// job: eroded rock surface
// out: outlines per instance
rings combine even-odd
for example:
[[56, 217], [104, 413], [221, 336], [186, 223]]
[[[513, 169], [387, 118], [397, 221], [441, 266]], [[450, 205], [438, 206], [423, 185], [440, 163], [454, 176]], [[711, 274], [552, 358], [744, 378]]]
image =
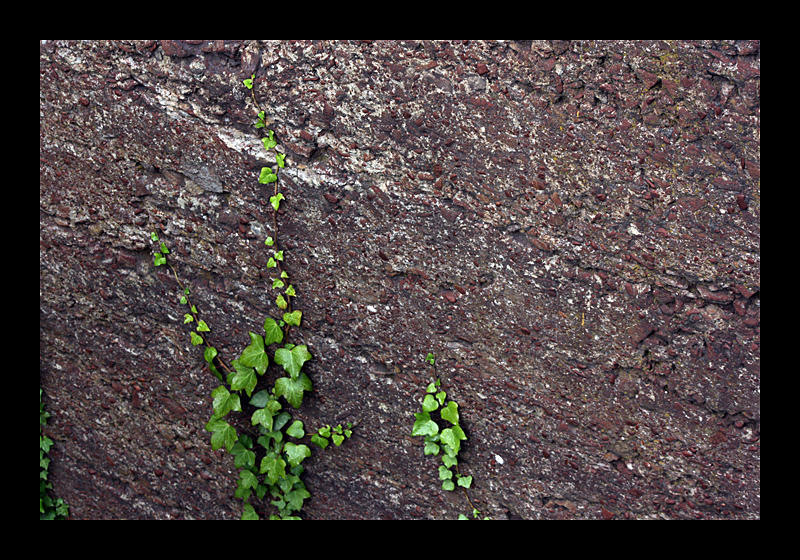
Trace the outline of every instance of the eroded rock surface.
[[355, 436], [343, 446], [316, 452], [306, 463], [307, 518], [452, 518], [469, 511], [462, 494], [441, 491], [434, 460], [409, 433], [430, 373], [423, 359], [431, 350], [468, 434], [461, 470], [474, 476], [473, 502], [494, 518], [760, 518], [760, 55], [758, 42], [553, 42], [525, 41], [322, 42], [229, 41], [47, 41], [40, 44], [40, 379], [49, 409], [53, 484], [76, 518], [238, 518], [242, 503], [233, 498], [236, 476], [230, 456], [211, 451], [205, 425], [215, 382], [189, 337], [173, 276], [152, 264], [151, 230], [166, 240], [222, 355], [234, 359], [274, 308], [264, 243], [272, 219], [267, 192], [256, 180], [266, 157], [254, 127], [254, 105], [241, 81], [255, 72], [256, 94], [288, 159], [280, 182], [286, 197], [279, 224], [304, 323], [293, 335], [307, 344], [315, 358], [305, 366], [316, 387], [295, 416], [310, 426], [359, 420]]

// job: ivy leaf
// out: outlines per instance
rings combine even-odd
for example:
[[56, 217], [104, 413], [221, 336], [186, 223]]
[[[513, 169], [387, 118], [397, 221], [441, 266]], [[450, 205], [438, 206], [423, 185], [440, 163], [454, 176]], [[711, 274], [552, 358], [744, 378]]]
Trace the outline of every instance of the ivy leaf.
[[338, 434], [332, 434], [332, 439], [335, 445], [338, 447], [342, 444], [345, 439], [346, 438], [342, 435]]
[[250, 397], [256, 385], [257, 379], [254, 369], [243, 364], [238, 360], [234, 360], [232, 364], [236, 371], [230, 383], [233, 390], [245, 390]]
[[253, 413], [251, 420], [252, 425], [262, 425], [266, 430], [271, 431], [273, 430], [273, 415], [271, 411], [266, 408], [261, 409]]
[[190, 333], [191, 337], [191, 341], [194, 346], [200, 345], [204, 343], [204, 342], [203, 338], [194, 332]]
[[286, 155], [276, 151], [276, 157], [277, 163], [280, 168], [284, 168], [285, 166], [285, 159]]
[[305, 434], [304, 430], [304, 426], [302, 422], [296, 419], [288, 429], [287, 427], [286, 433], [291, 436], [298, 439], [302, 438]]
[[278, 378], [275, 382], [274, 388], [276, 396], [282, 396], [295, 408], [299, 408], [302, 402], [303, 394], [304, 391], [311, 391], [313, 388], [311, 381], [305, 373], [300, 373], [296, 380], [289, 377], [284, 377]]
[[287, 442], [284, 447], [284, 451], [292, 467], [296, 467], [298, 465], [307, 457], [311, 457], [311, 451], [309, 447], [303, 444], [295, 444], [291, 442]]
[[281, 343], [283, 339], [283, 332], [274, 319], [270, 318], [267, 318], [264, 324], [265, 335], [264, 340], [264, 344], [268, 346], [273, 343]]
[[302, 311], [296, 310], [291, 313], [285, 313], [283, 316], [283, 320], [288, 324], [294, 326], [299, 326], [302, 318]]
[[164, 254], [169, 254], [170, 252], [164, 242], [161, 242], [160, 245], [161, 252]]
[[[277, 212], [279, 208], [281, 200], [285, 200], [283, 193], [278, 193], [278, 194], [270, 197], [270, 202], [275, 211]], [[272, 180], [277, 181], [277, 178], [274, 174], [271, 176], [276, 178]]]
[[240, 363], [246, 366], [255, 368], [261, 376], [264, 374], [269, 364], [269, 358], [265, 351], [265, 342], [263, 337], [254, 333], [248, 332], [251, 339], [251, 344], [246, 347], [239, 360]]
[[460, 486], [466, 488], [470, 488], [473, 480], [473, 476], [460, 476], [457, 481], [458, 486]]
[[323, 437], [317, 434], [313, 434], [311, 438], [312, 443], [314, 443], [323, 449], [324, 449], [329, 445], [329, 441]]
[[279, 278], [275, 278], [274, 280], [273, 278], [273, 286], [272, 284], [273, 289], [279, 289], [284, 287], [285, 286], [284, 282], [280, 279]]
[[[300, 511], [304, 500], [305, 499], [310, 497], [310, 493], [304, 488], [299, 488], [293, 490], [285, 495], [285, 498], [289, 506], [289, 508], [295, 511]], [[294, 516], [292, 519], [296, 519]]]
[[214, 417], [221, 418], [225, 416], [232, 410], [237, 411], [242, 411], [239, 394], [231, 394], [224, 386], [220, 385], [211, 394], [213, 398], [213, 403]]
[[258, 514], [256, 513], [254, 507], [248, 503], [245, 503], [243, 513], [240, 520], [259, 520]]
[[198, 325], [196, 330], [199, 332], [210, 332], [210, 329], [205, 322], [206, 321], [200, 320], [198, 323]]
[[286, 290], [286, 295], [289, 296], [293, 297], [296, 296], [296, 292], [293, 286], [294, 285], [289, 285], [289, 286]]
[[424, 451], [424, 455], [437, 455], [440, 451], [440, 447], [435, 443], [431, 441], [425, 443]]
[[190, 323], [190, 322], [194, 321], [194, 317], [190, 314], [186, 313], [184, 317], [184, 324]]
[[266, 407], [270, 400], [270, 392], [266, 389], [265, 389], [258, 392], [250, 398], [249, 404], [257, 408], [262, 408]]
[[277, 146], [277, 142], [274, 138], [274, 130], [269, 130], [267, 138], [263, 138], [262, 141], [266, 150], [268, 150], [276, 146]]
[[414, 413], [416, 419], [412, 431], [412, 436], [428, 435], [433, 436], [437, 435], [439, 431], [439, 427], [431, 418], [429, 412], [424, 412], [420, 413]]
[[253, 87], [254, 74], [252, 74], [251, 77], [243, 80], [243, 84], [249, 89], [252, 89]]
[[283, 365], [284, 369], [288, 372], [293, 380], [296, 379], [304, 363], [313, 357], [308, 351], [306, 345], [298, 345], [290, 349], [284, 348], [276, 350], [274, 358], [276, 363]]
[[467, 439], [460, 427], [456, 426], [452, 428], [448, 428], [441, 431], [441, 441], [451, 448], [450, 449], [452, 456], [456, 456], [460, 448], [460, 441]]
[[154, 264], [155, 266], [159, 266], [165, 264], [166, 264], [167, 260], [166, 259], [161, 253], [155, 252], [154, 255]]
[[269, 236], [270, 237], [267, 237], [265, 241], [265, 245], [269, 246], [273, 246], [275, 241], [274, 241], [273, 237]]
[[260, 172], [259, 183], [266, 184], [277, 181], [277, 175], [273, 173], [271, 167], [263, 167]]
[[237, 439], [237, 435], [236, 430], [223, 419], [213, 417], [206, 425], [205, 430], [213, 432], [211, 439], [212, 449], [216, 450], [224, 446], [230, 453]]
[[447, 480], [452, 479], [453, 475], [453, 472], [448, 469], [448, 468], [444, 466], [440, 466], [438, 470], [439, 470], [439, 479], [442, 480]]
[[231, 453], [234, 455], [235, 459], [234, 463], [237, 468], [241, 468], [246, 466], [254, 468], [255, 464], [255, 453], [243, 445], [242, 445], [241, 440], [236, 442], [232, 449]]
[[286, 300], [283, 296], [282, 294], [279, 294], [276, 299], [276, 305], [281, 309], [285, 309], [289, 306]]
[[285, 466], [286, 468], [286, 463], [282, 458], [270, 456], [268, 455], [263, 458], [260, 465], [260, 473], [268, 475], [267, 477], [272, 485], [276, 484], [280, 478], [286, 477]]
[[449, 421], [452, 424], [457, 426], [459, 422], [458, 404], [454, 401], [450, 401], [447, 406], [442, 409], [441, 414], [442, 418]]
[[426, 394], [422, 404], [422, 408], [424, 412], [431, 412], [437, 410], [439, 407], [439, 405], [434, 397], [430, 394]]

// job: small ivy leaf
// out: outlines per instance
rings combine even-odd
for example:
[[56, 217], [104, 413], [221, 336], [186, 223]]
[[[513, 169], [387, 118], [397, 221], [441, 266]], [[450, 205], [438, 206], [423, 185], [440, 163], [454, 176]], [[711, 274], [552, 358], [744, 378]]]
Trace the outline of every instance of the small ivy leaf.
[[273, 278], [273, 283], [272, 288], [275, 289], [279, 289], [284, 287], [285, 285], [283, 281], [279, 278], [275, 278], [274, 280]]
[[154, 231], [152, 232], [151, 233], [151, 240], [155, 242], [159, 241], [159, 238], [156, 232]]
[[[186, 303], [187, 305], [188, 301], [185, 295], [180, 297], [180, 303], [185, 305]], [[195, 312], [196, 314], [196, 311]]]
[[254, 412], [251, 418], [251, 424], [255, 426], [256, 425], [262, 425], [268, 431], [273, 431], [273, 416], [270, 410], [265, 408], [261, 408]]
[[298, 439], [302, 438], [305, 434], [303, 427], [304, 427], [302, 422], [296, 419], [292, 424], [286, 431], [288, 435]]
[[430, 418], [430, 414], [426, 411], [421, 413], [414, 413], [416, 420], [412, 429], [412, 436], [428, 435], [433, 436], [437, 435], [439, 431], [438, 425]]
[[452, 480], [447, 480], [443, 482], [442, 487], [444, 490], [448, 491], [452, 491], [456, 488]]
[[470, 488], [473, 480], [473, 476], [460, 476], [457, 481], [458, 486], [460, 486], [466, 488]]
[[277, 265], [277, 264], [273, 257], [270, 257], [266, 266], [269, 268], [276, 267]]
[[311, 391], [313, 388], [311, 381], [305, 373], [300, 373], [296, 380], [289, 377], [284, 377], [278, 378], [275, 382], [275, 392], [276, 396], [282, 396], [296, 409], [301, 406], [304, 391]]
[[275, 241], [274, 241], [273, 237], [270, 236], [266, 238], [265, 243], [268, 246], [273, 246]]
[[155, 254], [154, 252], [154, 265], [156, 266], [160, 266], [164, 264], [167, 262], [165, 257], [160, 253], [156, 252]]
[[281, 364], [290, 375], [293, 380], [297, 378], [304, 363], [313, 357], [308, 351], [306, 345], [301, 345], [295, 346], [288, 350], [285, 344], [284, 348], [276, 350], [274, 358], [276, 363]]
[[245, 503], [243, 513], [240, 520], [259, 520], [258, 515], [252, 505]]
[[269, 402], [270, 398], [270, 390], [265, 389], [258, 392], [251, 397], [249, 404], [257, 408], [262, 408], [266, 407]]
[[205, 430], [213, 432], [211, 439], [212, 449], [217, 450], [224, 446], [230, 453], [237, 438], [236, 430], [223, 419], [213, 417], [206, 425]]
[[283, 250], [282, 250], [274, 253], [274, 256], [275, 260], [279, 261], [283, 261], [284, 259], [283, 254]]
[[273, 457], [268, 455], [262, 459], [260, 467], [260, 473], [268, 475], [267, 477], [272, 485], [276, 484], [280, 478], [286, 477], [285, 466], [286, 468], [286, 463], [281, 457]]
[[296, 310], [291, 313], [286, 313], [282, 316], [285, 323], [293, 326], [299, 326], [301, 322], [302, 318], [302, 311]]
[[278, 142], [274, 138], [274, 130], [269, 130], [267, 138], [263, 138], [262, 141], [266, 150], [268, 150], [276, 146]]
[[252, 392], [256, 385], [257, 379], [254, 368], [243, 365], [239, 360], [234, 360], [232, 364], [236, 371], [230, 383], [232, 389], [237, 391], [244, 389], [247, 393], [248, 397], [252, 395]]
[[232, 394], [222, 385], [212, 391], [214, 416], [218, 418], [221, 418], [227, 415], [231, 410], [239, 412], [242, 410], [240, 402], [240, 398], [238, 394]]
[[428, 393], [432, 393], [436, 392], [436, 384], [432, 382], [427, 386], [426, 391]]
[[424, 448], [424, 455], [436, 455], [440, 452], [440, 448], [436, 443], [430, 442], [426, 442]]
[[342, 435], [336, 434], [332, 434], [332, 439], [334, 443], [337, 447], [341, 445], [345, 439], [346, 438]]
[[330, 425], [326, 425], [326, 426], [319, 429], [318, 431], [319, 435], [323, 436], [324, 437], [330, 437], [331, 433], [331, 429]]
[[285, 309], [289, 306], [286, 300], [283, 296], [282, 294], [279, 294], [276, 299], [276, 305], [281, 309]]
[[200, 332], [210, 332], [210, 329], [205, 322], [205, 321], [201, 320], [198, 322], [197, 331]]
[[252, 89], [253, 87], [254, 74], [252, 74], [251, 77], [243, 80], [243, 83], [248, 89]]
[[307, 457], [311, 457], [311, 451], [309, 447], [303, 444], [295, 444], [291, 442], [287, 442], [284, 447], [284, 451], [289, 460], [289, 463], [294, 467], [298, 465]]
[[296, 292], [293, 286], [294, 285], [289, 285], [289, 286], [286, 290], [286, 295], [289, 296], [293, 297], [296, 296]]
[[426, 360], [430, 365], [434, 365], [435, 361], [435, 358], [433, 354], [432, 353], [428, 353], [426, 359]]
[[281, 343], [283, 339], [283, 332], [274, 319], [270, 318], [266, 318], [264, 325], [265, 334], [264, 343], [267, 346], [273, 343]]
[[450, 401], [447, 406], [442, 409], [441, 414], [442, 418], [449, 421], [452, 424], [456, 426], [459, 424], [458, 404], [454, 401]]
[[448, 468], [444, 466], [441, 466], [438, 468], [439, 472], [439, 476], [440, 480], [448, 480], [452, 479], [453, 475], [453, 472], [448, 469]]
[[288, 279], [288, 275], [286, 271], [283, 271], [280, 276], [283, 279]]
[[255, 453], [242, 444], [241, 439], [235, 443], [231, 451], [235, 458], [235, 462], [234, 463], [237, 468], [241, 468], [245, 466], [255, 468]]
[[277, 181], [277, 175], [273, 173], [271, 167], [263, 167], [260, 172], [259, 183], [266, 184]]
[[427, 394], [424, 398], [422, 405], [423, 412], [431, 412], [437, 410], [439, 407], [439, 405], [431, 394]]
[[461, 440], [455, 432], [453, 428], [447, 428], [441, 431], [441, 441], [447, 445], [451, 449], [447, 450], [450, 455], [455, 457], [460, 449], [460, 444]]
[[313, 434], [311, 438], [312, 443], [314, 443], [320, 447], [320, 448], [324, 449], [329, 445], [329, 441], [323, 437], [317, 434]]
[[[301, 511], [303, 500], [310, 497], [310, 493], [304, 488], [299, 488], [287, 493], [285, 496], [290, 509], [296, 511]], [[288, 516], [283, 519], [300, 519], [299, 517], [293, 516]]]
[[170, 252], [164, 242], [161, 242], [160, 244], [161, 252], [164, 254], [169, 254]]
[[[278, 194], [270, 197], [270, 202], [275, 211], [277, 212], [279, 208], [281, 200], [285, 200], [283, 193], [278, 193]], [[276, 178], [272, 180], [274, 181], [278, 178], [274, 175], [271, 176]]]
[[194, 321], [194, 317], [190, 314], [186, 313], [184, 317], [184, 324], [190, 323], [190, 322]]
[[269, 364], [269, 358], [265, 351], [265, 341], [263, 337], [254, 333], [248, 332], [251, 339], [251, 344], [246, 347], [242, 353], [239, 362], [245, 366], [251, 367], [256, 369], [260, 375], [264, 374]]
[[276, 151], [276, 155], [277, 163], [280, 168], [284, 168], [285, 166], [285, 159], [286, 155]]
[[457, 464], [457, 459], [453, 456], [446, 454], [442, 457], [442, 461], [444, 465], [448, 468], [450, 468]]
[[203, 338], [194, 332], [190, 332], [191, 338], [191, 343], [195, 346], [203, 344], [204, 342]]

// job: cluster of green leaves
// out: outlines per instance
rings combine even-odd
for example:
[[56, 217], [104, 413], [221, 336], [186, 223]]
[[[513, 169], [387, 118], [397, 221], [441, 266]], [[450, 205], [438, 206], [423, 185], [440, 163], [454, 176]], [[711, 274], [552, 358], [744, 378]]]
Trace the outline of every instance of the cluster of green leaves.
[[[284, 197], [278, 190], [278, 170], [285, 167], [285, 154], [278, 152], [274, 132], [269, 129], [267, 137], [262, 139], [265, 149], [275, 151], [276, 169], [262, 167], [259, 179], [260, 184], [274, 184], [274, 193], [270, 198], [273, 214], [273, 234], [264, 241], [273, 251], [266, 268], [275, 268], [278, 274], [272, 280], [272, 288], [279, 291], [275, 303], [282, 312], [282, 319], [266, 318], [262, 333], [249, 332], [250, 343], [228, 368], [207, 336], [211, 328], [199, 318], [197, 309], [189, 300], [190, 290], [181, 283], [174, 268], [167, 260], [169, 249], [154, 231], [151, 235], [152, 241], [160, 244], [154, 254], [154, 266], [169, 265], [182, 291], [181, 303], [189, 306], [183, 324], [196, 323], [196, 329], [190, 333], [192, 345], [205, 344], [204, 357], [211, 371], [221, 383], [211, 392], [213, 414], [204, 428], [210, 432], [212, 449], [224, 449], [234, 456], [234, 465], [241, 470], [235, 495], [245, 502], [242, 519], [258, 519], [257, 510], [247, 501], [254, 495], [261, 501], [269, 494], [278, 513], [270, 515], [269, 519], [297, 519], [303, 503], [310, 495], [300, 477], [304, 468], [301, 463], [312, 454], [310, 448], [300, 441], [306, 434], [303, 422], [291, 418], [281, 399], [296, 409], [300, 407], [305, 393], [313, 390], [312, 381], [301, 368], [312, 356], [306, 345], [297, 345], [284, 341], [291, 326], [300, 326], [303, 312], [291, 309], [291, 298], [297, 296], [284, 265], [284, 251], [277, 248], [277, 214]], [[338, 447], [351, 433], [352, 424], [348, 428], [324, 426], [311, 436], [311, 441], [323, 448], [328, 447], [330, 437]], [[243, 412], [244, 394], [253, 410], [249, 426], [258, 433], [240, 434], [228, 420], [230, 412]], [[277, 378], [271, 389], [255, 390], [272, 362], [282, 366], [285, 375]], [[256, 128], [266, 128], [265, 113], [259, 110]], [[243, 84], [252, 91], [254, 75]], [[224, 376], [218, 365], [228, 373]]]
[[338, 448], [347, 438], [351, 437], [353, 424], [348, 422], [347, 428], [343, 428], [341, 424], [340, 424], [333, 428], [329, 425], [320, 428], [316, 434], [312, 435], [311, 441], [323, 449], [327, 447], [330, 442], [328, 438], [332, 439], [334, 443]]
[[[424, 455], [441, 456], [442, 463], [438, 469], [443, 490], [452, 491], [458, 487], [462, 488], [472, 508], [473, 516], [477, 518], [480, 513], [472, 504], [466, 492], [472, 485], [473, 477], [461, 475], [458, 468], [458, 454], [467, 437], [460, 425], [459, 405], [454, 401], [449, 400], [436, 373], [435, 357], [432, 353], [428, 353], [425, 360], [433, 367], [434, 379], [426, 388], [426, 393], [422, 401], [422, 412], [414, 413], [415, 421], [412, 430], [412, 436], [424, 436]], [[462, 513], [458, 519], [468, 519]]]
[[43, 435], [42, 431], [42, 427], [46, 425], [50, 414], [44, 410], [44, 405], [42, 401], [42, 390], [40, 387], [40, 520], [51, 520], [64, 519], [68, 516], [69, 508], [61, 498], [55, 499], [51, 498], [48, 494], [48, 490], [52, 490], [52, 486], [48, 481], [48, 476], [50, 460], [47, 456], [54, 443], [49, 437]]
[[[414, 414], [416, 419], [412, 429], [412, 436], [424, 436], [424, 454], [437, 456], [442, 453], [442, 464], [439, 468], [439, 478], [443, 481], [442, 488], [451, 492], [458, 486], [466, 488], [470, 487], [472, 483], [472, 477], [459, 475], [457, 468], [458, 460], [457, 456], [461, 446], [461, 442], [468, 439], [459, 423], [458, 403], [447, 399], [447, 393], [441, 388], [441, 381], [438, 377], [427, 386], [425, 396], [422, 403], [422, 412]], [[430, 413], [438, 411], [440, 418], [449, 423], [449, 427], [442, 429]], [[426, 359], [431, 365], [435, 365], [433, 354], [429, 353]]]

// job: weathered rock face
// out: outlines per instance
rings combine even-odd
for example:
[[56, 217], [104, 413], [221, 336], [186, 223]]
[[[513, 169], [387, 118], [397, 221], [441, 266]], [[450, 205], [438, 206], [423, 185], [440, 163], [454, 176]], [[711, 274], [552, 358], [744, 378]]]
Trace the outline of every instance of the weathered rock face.
[[234, 359], [274, 308], [264, 241], [272, 222], [267, 190], [256, 181], [266, 157], [253, 124], [255, 106], [241, 80], [255, 73], [256, 95], [288, 159], [280, 181], [286, 198], [279, 224], [304, 323], [291, 334], [315, 355], [306, 367], [316, 389], [294, 415], [310, 426], [358, 420], [355, 436], [341, 447], [318, 451], [306, 462], [307, 518], [451, 518], [470, 511], [462, 494], [442, 492], [434, 458], [423, 456], [421, 439], [409, 435], [429, 373], [424, 357], [431, 350], [468, 434], [461, 471], [474, 476], [473, 503], [494, 518], [760, 518], [760, 58], [758, 42], [461, 42], [91, 41], [40, 44], [40, 377], [55, 445], [50, 477], [75, 518], [235, 518], [242, 514], [231, 457], [211, 450], [205, 424], [211, 411], [210, 392], [217, 384], [190, 340], [171, 272], [153, 266], [151, 230], [165, 239], [221, 354]]

